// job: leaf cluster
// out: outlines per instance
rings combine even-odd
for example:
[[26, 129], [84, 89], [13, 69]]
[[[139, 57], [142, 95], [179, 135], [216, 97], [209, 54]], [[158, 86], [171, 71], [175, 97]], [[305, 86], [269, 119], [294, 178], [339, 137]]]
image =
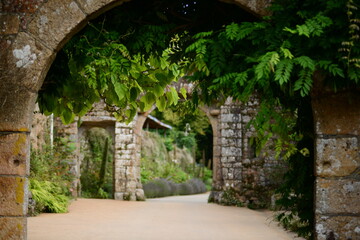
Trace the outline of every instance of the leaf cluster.
[[46, 181], [42, 180], [30, 179], [30, 189], [32, 194], [32, 198], [36, 201], [36, 207], [37, 213], [43, 212], [56, 213], [65, 213], [68, 211], [69, 199], [70, 198], [63, 194], [62, 189], [54, 182]]
[[[272, 15], [252, 22], [232, 23], [224, 26], [221, 30], [204, 32], [196, 34], [191, 37], [192, 41], [184, 40], [187, 46], [183, 53], [190, 63], [186, 71], [193, 73], [187, 78], [196, 84], [194, 99], [200, 98], [207, 102], [220, 101], [229, 96], [246, 103], [254, 94], [260, 101], [260, 107], [257, 116], [251, 123], [256, 129], [258, 134], [257, 145], [259, 149], [270, 139], [274, 136], [280, 136], [284, 142], [292, 141], [291, 137], [296, 131], [294, 122], [298, 116], [297, 111], [303, 98], [308, 98], [312, 90], [316, 75], [324, 77], [326, 86], [334, 89], [359, 87], [359, 67], [357, 63], [360, 55], [359, 48], [357, 20], [359, 15], [358, 4], [351, 0], [333, 1], [300, 1], [278, 0], [273, 2], [271, 7]], [[343, 57], [343, 52], [352, 53], [347, 58]], [[343, 51], [338, 51], [339, 47], [343, 47]], [[343, 61], [351, 58], [351, 61]]]
[[[201, 0], [197, 2], [177, 0], [173, 1], [161, 0], [155, 1], [135, 0], [110, 11], [89, 23], [84, 29], [72, 38], [58, 54], [47, 76], [38, 98], [41, 111], [46, 114], [52, 113], [62, 118], [63, 122], [68, 123], [74, 120], [75, 116], [82, 116], [91, 109], [93, 103], [103, 99], [107, 106], [107, 110], [112, 112], [120, 120], [130, 121], [138, 111], [148, 111], [154, 104], [161, 110], [178, 103], [178, 95], [174, 88], [167, 87], [172, 81], [176, 81], [182, 74], [181, 68], [185, 59], [170, 59], [171, 53], [180, 50], [176, 35], [181, 33], [185, 30], [195, 32], [220, 26], [230, 21], [242, 19], [241, 15], [229, 5], [213, 0], [209, 1]], [[217, 14], [215, 10], [220, 10]], [[185, 95], [184, 91], [180, 92]]]
[[[176, 81], [181, 75], [181, 68], [175, 63], [168, 61], [171, 50], [166, 43], [171, 39], [167, 33], [172, 24], [158, 25], [141, 25], [133, 23], [134, 19], [128, 19], [128, 14], [120, 14], [116, 12], [113, 17], [111, 14], [108, 20], [105, 16], [92, 22], [68, 43], [59, 54], [50, 70], [42, 90], [39, 95], [38, 102], [40, 103], [41, 111], [47, 114], [53, 113], [61, 117], [64, 123], [72, 122], [76, 115], [82, 116], [92, 108], [92, 104], [101, 100], [105, 102], [108, 111], [112, 112], [114, 116], [121, 120], [131, 121], [138, 111], [148, 111], [154, 104], [161, 110], [178, 102], [178, 93], [173, 87], [168, 86], [172, 81]], [[129, 20], [113, 27], [112, 17], [122, 18], [115, 21]]]
[[71, 184], [74, 178], [71, 172], [69, 161], [74, 149], [74, 145], [68, 141], [62, 138], [56, 138], [53, 147], [47, 144], [43, 146], [41, 150], [31, 149], [31, 157], [30, 180], [29, 188], [35, 203], [34, 209], [31, 209], [30, 214], [37, 214], [43, 212], [63, 213], [67, 211], [68, 204], [70, 199], [71, 191], [76, 191], [76, 189], [71, 189]]

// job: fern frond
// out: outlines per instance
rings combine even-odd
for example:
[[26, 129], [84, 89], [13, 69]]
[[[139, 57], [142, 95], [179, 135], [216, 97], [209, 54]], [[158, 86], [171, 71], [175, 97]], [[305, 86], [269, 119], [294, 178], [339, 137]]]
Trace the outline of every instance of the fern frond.
[[293, 63], [291, 60], [285, 59], [286, 60], [281, 60], [278, 64], [276, 68], [275, 75], [275, 80], [279, 82], [280, 85], [284, 85], [283, 84], [288, 82], [290, 78], [293, 67]]
[[211, 51], [209, 61], [209, 68], [216, 76], [220, 76], [221, 72], [222, 72], [226, 65], [226, 58], [223, 50], [220, 44], [214, 44], [212, 45], [211, 46]]
[[315, 63], [310, 57], [306, 56], [301, 56], [296, 58], [295, 57], [294, 62], [298, 64], [303, 68], [308, 68], [313, 71], [315, 70]]
[[335, 64], [330, 61], [322, 60], [318, 62], [318, 66], [322, 69], [326, 71], [332, 75], [335, 76], [339, 76], [343, 78], [345, 78], [345, 75], [343, 71], [338, 64]]
[[255, 74], [258, 80], [263, 78], [264, 77], [268, 77], [271, 71], [274, 72], [274, 68], [278, 63], [280, 60], [279, 54], [278, 53], [273, 51], [274, 52], [268, 52], [264, 55], [259, 58], [260, 62], [255, 68]]
[[227, 38], [231, 40], [234, 40], [238, 41], [245, 38], [250, 35], [250, 34], [256, 30], [265, 28], [265, 24], [263, 23], [258, 23], [260, 22], [254, 23], [248, 22], [244, 22], [240, 24], [233, 23], [226, 26], [225, 31]]
[[201, 32], [194, 35], [193, 38], [198, 39], [208, 37], [212, 35], [213, 35], [213, 31], [209, 31], [207, 32]]
[[292, 53], [291, 53], [289, 49], [282, 47], [280, 47], [280, 49], [284, 57], [289, 59], [293, 59], [294, 57]]
[[314, 36], [321, 36], [324, 31], [323, 31], [326, 27], [330, 26], [333, 22], [330, 18], [325, 16], [320, 13], [314, 17], [306, 20], [304, 24], [298, 25], [296, 25], [296, 29], [292, 29], [288, 27], [286, 27], [282, 30], [289, 32], [293, 34], [296, 34], [300, 36], [305, 36], [309, 38], [309, 37]]
[[207, 46], [205, 45], [211, 41], [207, 39], [200, 39], [196, 41], [190, 45], [186, 48], [185, 53], [194, 52], [192, 51], [197, 51], [197, 49], [202, 47], [203, 46]]
[[312, 84], [312, 74], [313, 72], [307, 69], [302, 69], [299, 73], [299, 79], [295, 82], [294, 87], [294, 91], [300, 91], [300, 95], [303, 97], [309, 94]]

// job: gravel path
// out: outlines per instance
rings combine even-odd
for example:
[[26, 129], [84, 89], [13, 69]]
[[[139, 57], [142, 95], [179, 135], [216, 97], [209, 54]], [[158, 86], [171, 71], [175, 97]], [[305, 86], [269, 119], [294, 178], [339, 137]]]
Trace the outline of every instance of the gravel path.
[[170, 197], [159, 199], [152, 199], [145, 202], [135, 202], [93, 199], [79, 199], [71, 204], [69, 213], [63, 214], [42, 214], [36, 217], [28, 217], [28, 240], [35, 240], [149, 240], [233, 240], [237, 239], [246, 240], [281, 240], [294, 239], [293, 235], [288, 233], [277, 227], [275, 223], [271, 221], [271, 213], [267, 211], [254, 211], [246, 208], [228, 207], [205, 203], [209, 194], [203, 194], [190, 196]]

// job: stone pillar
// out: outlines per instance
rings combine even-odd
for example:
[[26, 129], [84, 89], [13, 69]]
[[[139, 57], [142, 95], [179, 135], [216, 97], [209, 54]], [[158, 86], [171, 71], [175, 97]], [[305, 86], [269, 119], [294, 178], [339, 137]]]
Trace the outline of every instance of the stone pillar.
[[214, 188], [210, 196], [209, 201], [219, 203], [225, 203], [226, 201], [223, 197], [224, 192], [228, 190], [241, 189], [242, 170], [241, 172], [243, 151], [242, 148], [242, 125], [241, 121], [242, 117], [241, 112], [241, 103], [234, 103], [231, 98], [228, 98], [224, 105], [221, 106], [217, 117], [217, 143], [215, 148], [215, 138], [214, 141], [214, 153], [218, 159], [217, 168], [213, 170], [217, 180], [214, 184]]
[[219, 139], [220, 133], [219, 123], [220, 119], [220, 108], [216, 106], [203, 106], [199, 108], [206, 114], [209, 119], [212, 128], [213, 134], [213, 148], [212, 165], [213, 175], [212, 190], [217, 191], [221, 190], [223, 184], [222, 183], [223, 179], [222, 176], [222, 172], [220, 160], [220, 154], [221, 152]]
[[75, 179], [72, 181], [70, 190], [72, 195], [72, 197], [77, 198], [80, 194], [80, 185], [81, 187], [80, 178], [81, 173], [80, 168], [80, 143], [78, 139], [79, 136], [77, 122], [73, 122], [73, 123], [67, 125], [63, 125], [63, 124], [59, 118], [58, 117], [55, 121], [56, 134], [58, 137], [65, 138], [68, 142], [65, 144], [74, 144], [75, 146], [75, 150], [71, 154], [66, 160], [70, 166], [70, 170], [72, 175]]
[[0, 134], [0, 212], [0, 239], [25, 239], [26, 233], [26, 219], [28, 195], [28, 182], [27, 177], [29, 174], [29, 131], [1, 131]]
[[115, 191], [114, 196], [116, 200], [129, 200], [133, 201], [138, 200], [143, 200], [143, 193], [141, 184], [140, 179], [140, 154], [137, 150], [136, 144], [137, 142], [137, 137], [134, 131], [136, 120], [136, 118], [128, 125], [124, 123], [116, 122], [115, 129], [115, 181], [114, 183], [115, 187]]
[[360, 142], [360, 91], [354, 91], [350, 92], [345, 92], [322, 94], [314, 94], [312, 101], [316, 132], [315, 147], [315, 173], [316, 177], [315, 190], [315, 229], [316, 239], [320, 240], [337, 239], [360, 239], [360, 154], [359, 150]]
[[248, 205], [250, 204], [254, 207], [262, 207], [270, 205], [272, 191], [274, 190], [274, 179], [272, 179], [272, 172], [277, 171], [282, 164], [282, 160], [276, 160], [271, 153], [270, 149], [267, 145], [257, 157], [255, 154], [255, 146], [250, 145], [250, 139], [255, 136], [255, 129], [248, 125], [252, 118], [256, 115], [259, 103], [257, 97], [253, 97], [246, 103], [234, 102], [230, 97], [220, 109], [220, 113], [218, 117], [218, 139], [219, 165], [220, 174], [214, 171], [221, 179], [217, 181], [218, 185], [211, 194], [210, 201], [227, 204], [235, 204], [228, 201], [225, 196], [231, 195], [239, 201], [237, 202]]
[[240, 190], [241, 186], [242, 174], [241, 166], [242, 168], [242, 158], [243, 154], [242, 143], [242, 120], [241, 107], [240, 103], [236, 104], [232, 102], [232, 99], [228, 99], [225, 104], [221, 108], [221, 120], [220, 129], [221, 135], [220, 139], [221, 149], [221, 157], [220, 159], [222, 168], [223, 184], [223, 190], [229, 189], [231, 188]]
[[213, 134], [213, 159], [212, 157], [213, 163], [213, 186], [214, 190], [219, 189], [222, 184], [222, 173], [220, 159], [220, 152], [221, 154], [219, 139], [220, 132], [219, 125], [219, 118], [220, 110], [218, 109], [212, 109], [209, 113], [209, 117], [212, 128]]

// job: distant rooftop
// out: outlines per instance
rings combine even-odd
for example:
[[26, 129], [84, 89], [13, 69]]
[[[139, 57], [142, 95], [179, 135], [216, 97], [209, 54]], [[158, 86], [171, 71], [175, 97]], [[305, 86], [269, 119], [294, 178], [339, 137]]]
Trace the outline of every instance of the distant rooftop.
[[153, 116], [149, 115], [148, 115], [146, 120], [145, 121], [143, 128], [147, 128], [147, 127], [151, 129], [172, 129], [172, 126], [166, 124], [162, 122]]

